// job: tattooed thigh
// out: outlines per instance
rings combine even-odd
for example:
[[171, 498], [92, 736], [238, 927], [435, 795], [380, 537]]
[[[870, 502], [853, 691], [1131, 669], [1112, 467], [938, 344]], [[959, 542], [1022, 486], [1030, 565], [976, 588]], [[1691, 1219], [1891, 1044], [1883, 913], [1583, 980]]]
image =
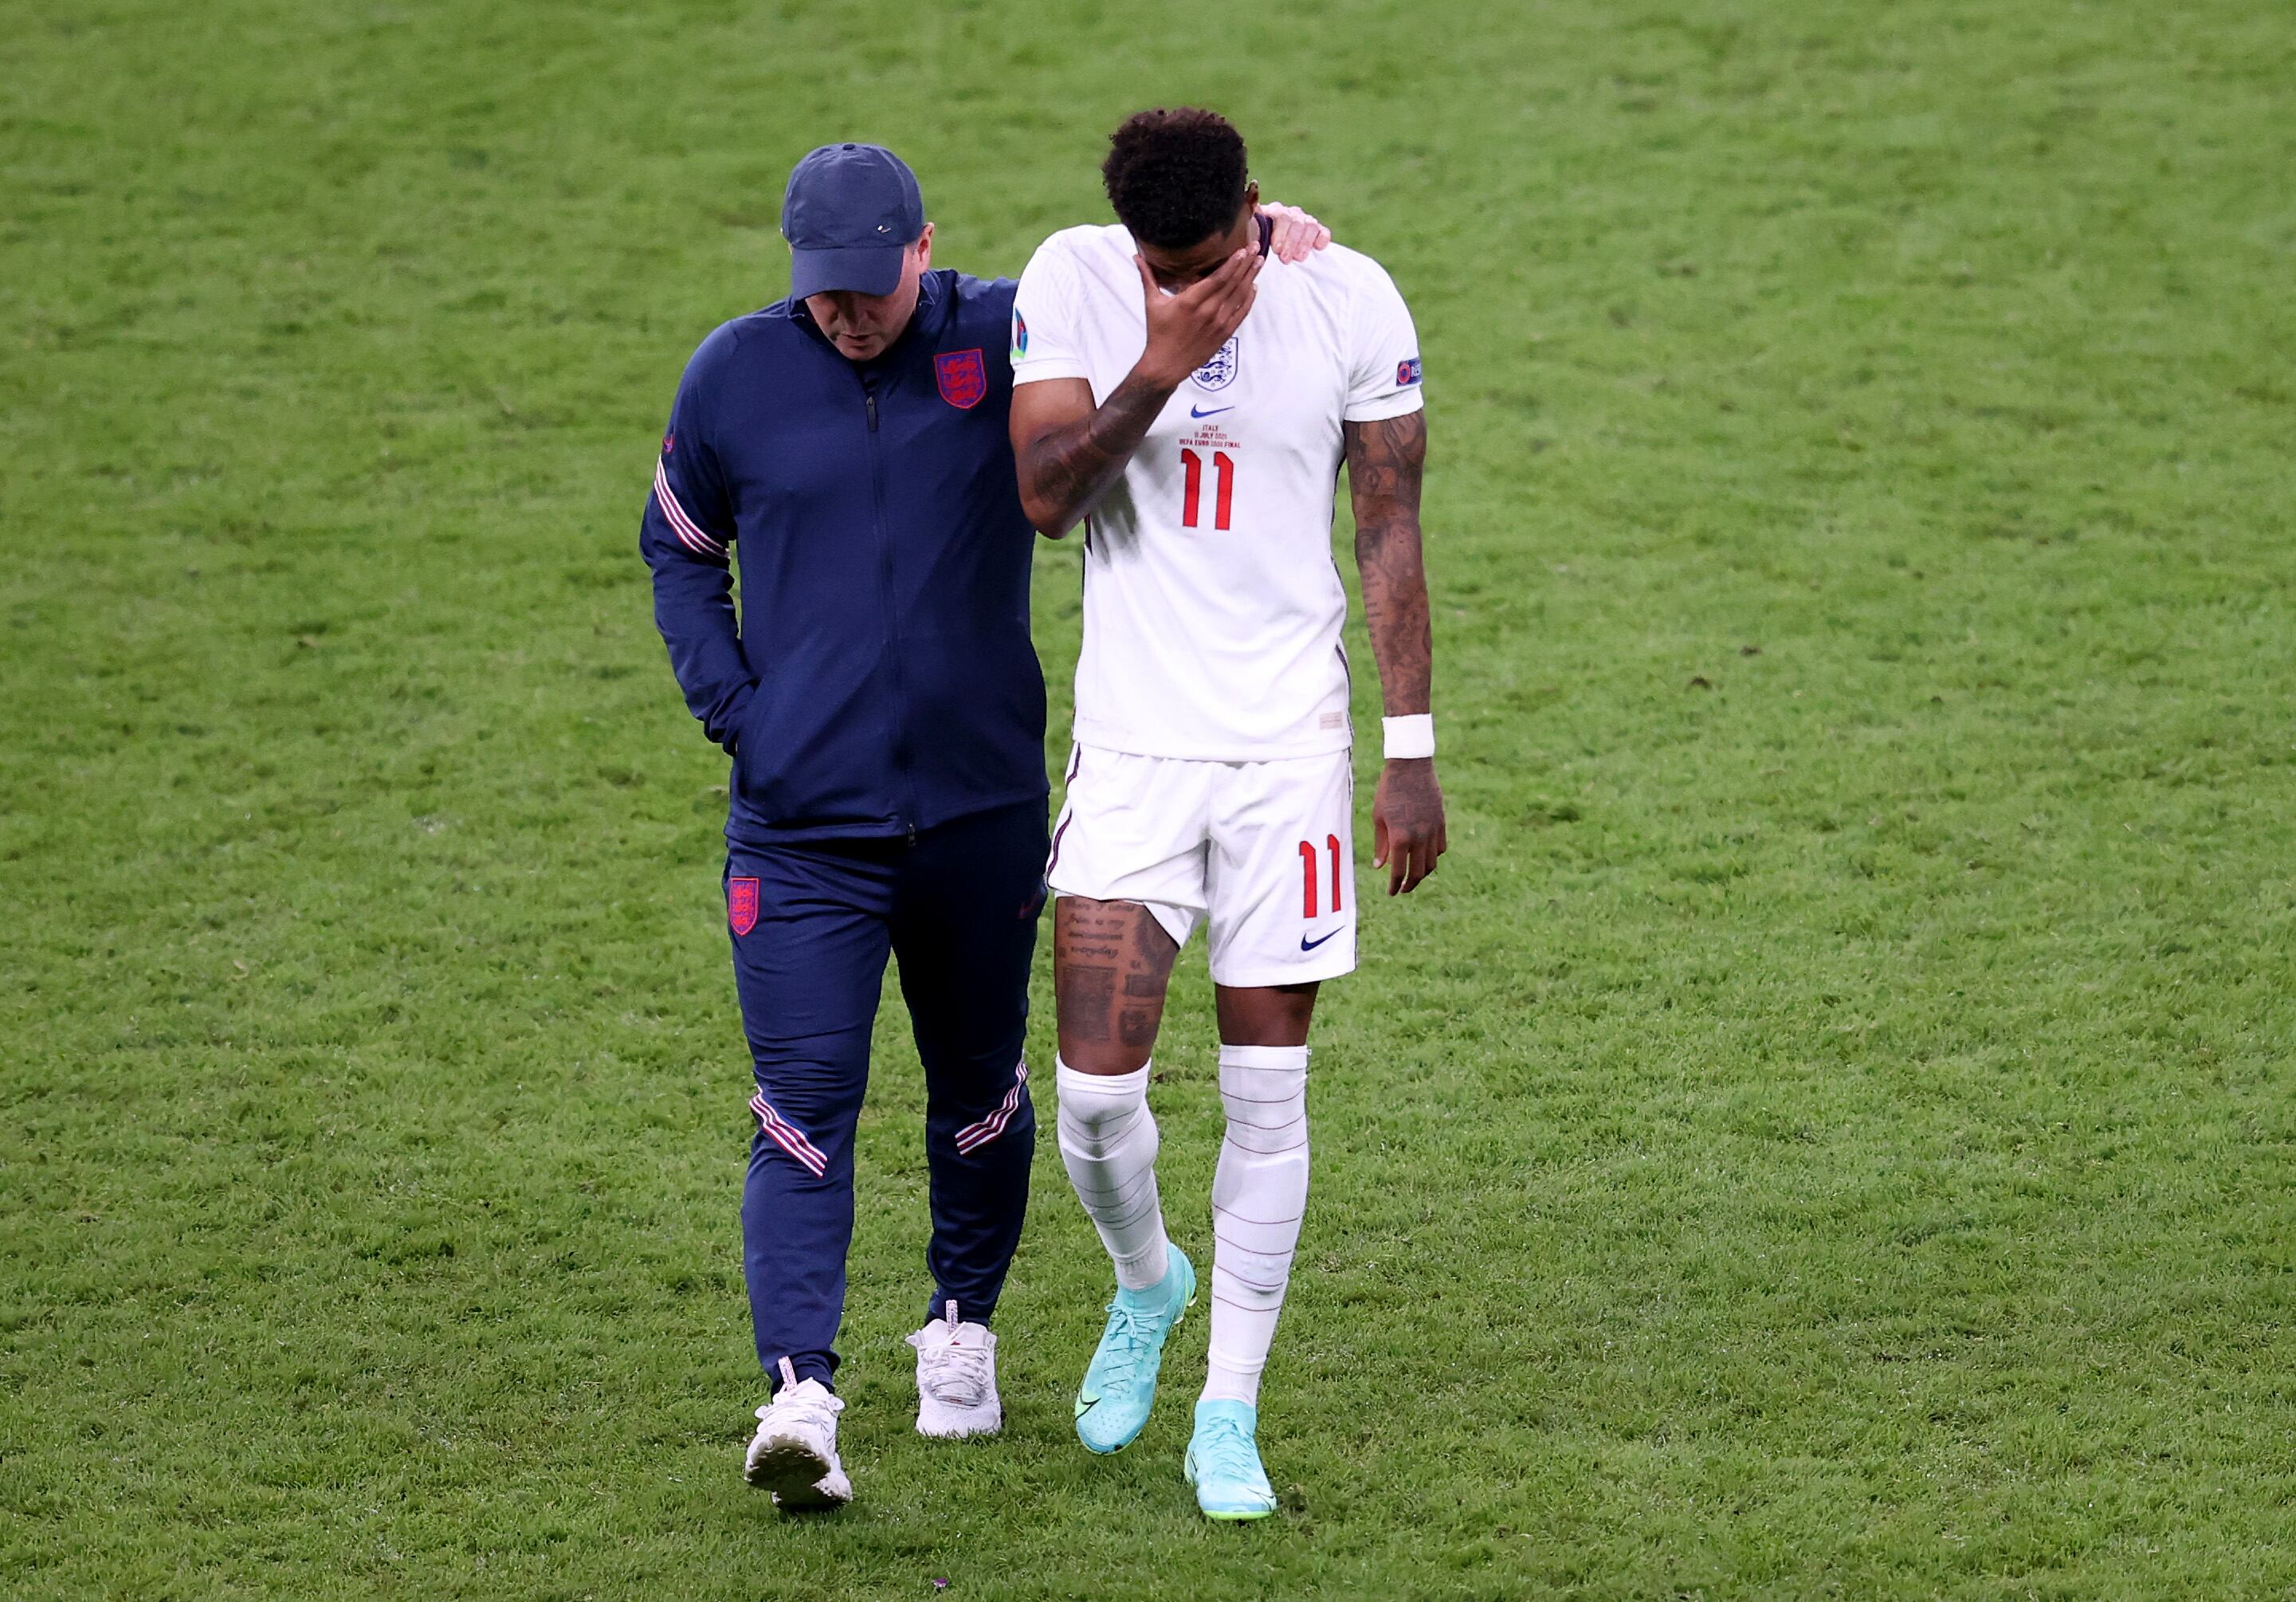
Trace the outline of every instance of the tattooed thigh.
[[1145, 907], [1128, 902], [1104, 902], [1063, 897], [1056, 902], [1054, 924], [1055, 989], [1062, 1052], [1072, 1064], [1094, 1072], [1128, 1072], [1146, 1060], [1159, 1031], [1168, 984], [1178, 948]]

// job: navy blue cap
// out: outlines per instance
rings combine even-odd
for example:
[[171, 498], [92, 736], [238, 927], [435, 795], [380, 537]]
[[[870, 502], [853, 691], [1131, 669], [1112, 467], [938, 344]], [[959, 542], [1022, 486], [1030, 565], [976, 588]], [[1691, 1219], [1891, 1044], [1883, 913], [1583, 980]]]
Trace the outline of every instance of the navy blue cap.
[[841, 289], [875, 296], [892, 292], [901, 279], [901, 251], [922, 234], [925, 220], [920, 187], [913, 171], [891, 152], [881, 146], [849, 143], [819, 147], [800, 160], [791, 173], [784, 200], [781, 229], [792, 251], [791, 294], [799, 298]]

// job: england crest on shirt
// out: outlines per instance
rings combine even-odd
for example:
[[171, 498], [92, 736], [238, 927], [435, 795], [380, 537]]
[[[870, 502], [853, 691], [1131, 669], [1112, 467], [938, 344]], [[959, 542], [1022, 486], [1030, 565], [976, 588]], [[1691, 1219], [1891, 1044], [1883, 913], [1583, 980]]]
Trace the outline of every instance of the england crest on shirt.
[[1238, 373], [1240, 334], [1231, 336], [1224, 345], [1192, 375], [1193, 381], [1201, 390], [1216, 391], [1229, 386]]

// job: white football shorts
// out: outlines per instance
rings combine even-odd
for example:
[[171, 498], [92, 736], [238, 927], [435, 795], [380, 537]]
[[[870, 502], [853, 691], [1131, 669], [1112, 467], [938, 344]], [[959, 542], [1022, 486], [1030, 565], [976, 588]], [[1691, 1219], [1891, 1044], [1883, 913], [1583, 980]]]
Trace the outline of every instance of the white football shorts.
[[1345, 974], [1356, 966], [1356, 909], [1351, 830], [1353, 779], [1349, 752], [1258, 762], [1233, 762], [1146, 756], [1078, 745], [1071, 756], [1064, 804], [1054, 832], [1046, 879], [1053, 894], [1143, 903], [1183, 946], [1200, 921], [1209, 922], [1210, 976], [1221, 986], [1257, 987], [1308, 982]]

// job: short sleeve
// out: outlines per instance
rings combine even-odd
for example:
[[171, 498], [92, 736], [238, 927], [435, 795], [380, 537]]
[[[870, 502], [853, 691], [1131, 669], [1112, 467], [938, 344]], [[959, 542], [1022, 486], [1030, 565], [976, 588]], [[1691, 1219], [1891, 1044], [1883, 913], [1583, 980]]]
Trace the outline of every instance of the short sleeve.
[[1040, 245], [1020, 278], [1013, 312], [1010, 359], [1015, 385], [1056, 379], [1089, 379], [1078, 325], [1079, 290], [1077, 263], [1057, 235]]
[[1349, 390], [1343, 416], [1347, 422], [1374, 422], [1405, 415], [1423, 407], [1422, 367], [1415, 330], [1409, 310], [1390, 275], [1374, 263], [1366, 262], [1366, 281], [1357, 296], [1350, 320], [1350, 367]]

